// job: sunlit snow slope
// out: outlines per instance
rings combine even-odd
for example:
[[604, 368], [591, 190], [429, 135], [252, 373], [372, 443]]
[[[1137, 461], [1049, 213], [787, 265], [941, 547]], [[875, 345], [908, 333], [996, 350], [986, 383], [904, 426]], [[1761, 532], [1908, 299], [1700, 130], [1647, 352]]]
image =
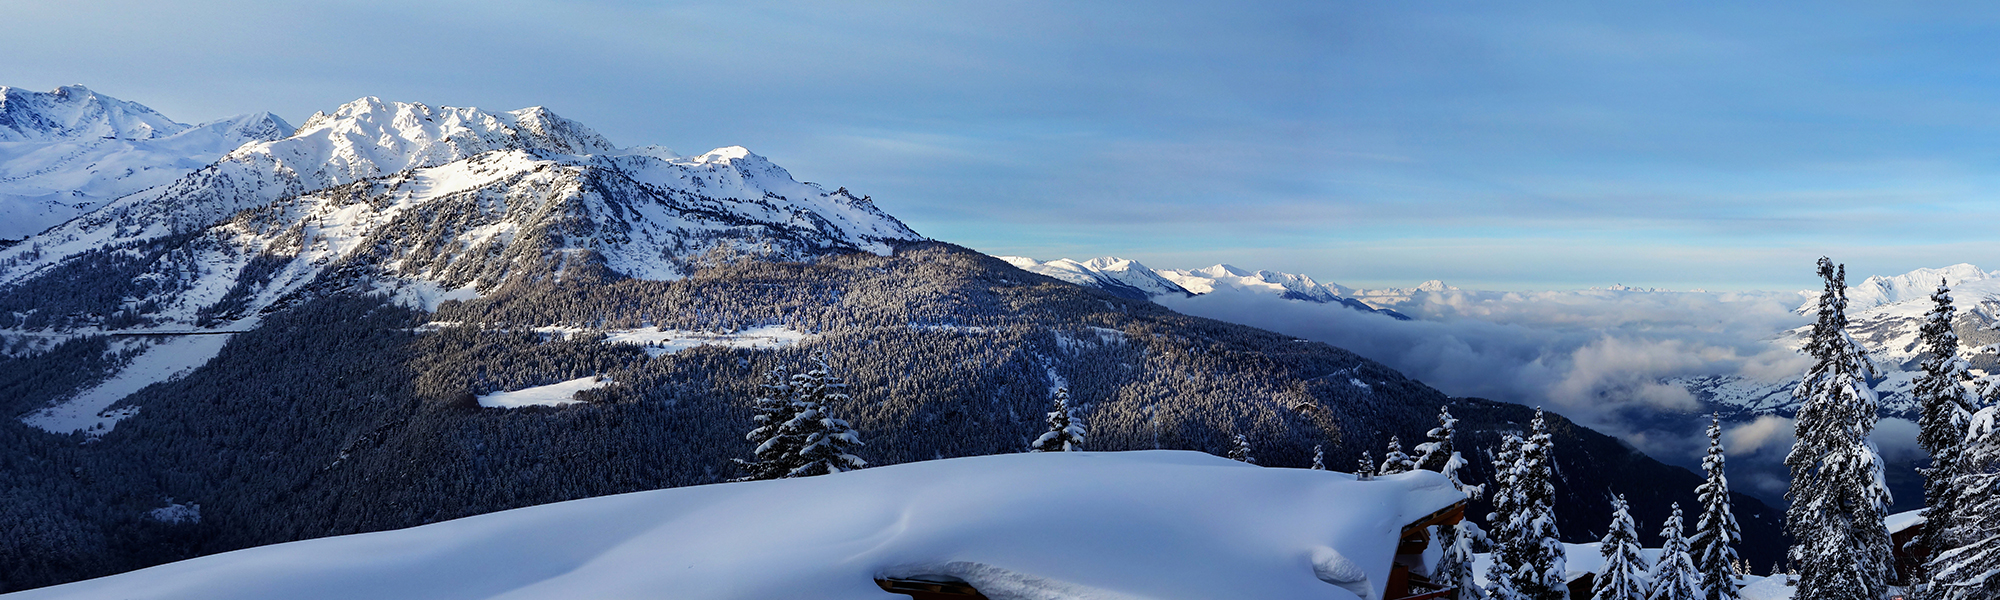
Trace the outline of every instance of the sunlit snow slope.
[[1192, 451], [1013, 454], [911, 463], [812, 478], [699, 486], [562, 502], [401, 530], [296, 542], [209, 556], [129, 573], [5, 596], [10, 599], [483, 599], [879, 599], [895, 597], [876, 586], [876, 577], [950, 577], [968, 582], [994, 600], [1236, 598], [1353, 599], [1379, 593], [1388, 576], [1401, 526], [1464, 498], [1442, 476], [1422, 470], [1363, 482], [1339, 472], [1257, 467]]

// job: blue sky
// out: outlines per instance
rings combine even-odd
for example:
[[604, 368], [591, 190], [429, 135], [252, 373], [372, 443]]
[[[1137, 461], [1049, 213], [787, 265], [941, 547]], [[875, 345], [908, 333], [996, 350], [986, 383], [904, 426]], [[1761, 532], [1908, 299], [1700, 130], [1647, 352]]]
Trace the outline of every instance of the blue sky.
[[1353, 286], [1409, 285], [1436, 277], [1465, 287], [1548, 289], [1614, 284], [1715, 289], [1810, 288], [1813, 258], [1829, 254], [1858, 274], [1888, 274], [1964, 261], [2000, 269], [2000, 202], [2000, 32], [1994, 11], [1966, 3], [1794, 4], [1362, 2], [1233, 3], [655, 2], [113, 2], [78, 0], [8, 7], [0, 31], [0, 84], [46, 89], [77, 82], [190, 122], [267, 109], [293, 121], [360, 96], [497, 109], [542, 105], [594, 127], [621, 145], [660, 144], [685, 153], [742, 144], [811, 180], [868, 194], [922, 233], [991, 253], [1053, 258], [1122, 255], [1162, 268], [1222, 263], [1299, 272]]

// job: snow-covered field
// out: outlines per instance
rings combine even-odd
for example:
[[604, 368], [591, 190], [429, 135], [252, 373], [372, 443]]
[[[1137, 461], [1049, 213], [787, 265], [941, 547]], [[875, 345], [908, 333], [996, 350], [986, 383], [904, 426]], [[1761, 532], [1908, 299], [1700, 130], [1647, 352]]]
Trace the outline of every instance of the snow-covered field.
[[227, 334], [175, 336], [147, 348], [129, 364], [105, 381], [55, 405], [25, 415], [21, 419], [24, 423], [52, 433], [65, 434], [80, 431], [95, 436], [109, 432], [117, 422], [136, 413], [136, 408], [108, 410], [113, 404], [150, 385], [182, 377], [214, 358], [233, 335]]
[[552, 384], [511, 391], [497, 392], [476, 397], [481, 407], [498, 408], [518, 408], [530, 406], [558, 406], [580, 402], [574, 398], [575, 394], [582, 391], [600, 388], [615, 383], [611, 380], [600, 376], [589, 376]]
[[[812, 338], [812, 334], [791, 329], [783, 325], [768, 325], [731, 332], [713, 332], [654, 328], [606, 330], [556, 326], [534, 327], [533, 331], [555, 339], [564, 339], [581, 335], [604, 335], [603, 343], [640, 346], [650, 357], [658, 357], [701, 346], [716, 346], [740, 349], [776, 349], [790, 346]], [[460, 326], [458, 322], [432, 322], [419, 327], [418, 331], [434, 331], [442, 328]]]
[[670, 330], [648, 329], [605, 331], [606, 343], [639, 345], [651, 356], [656, 357], [700, 346], [717, 346], [742, 349], [776, 349], [796, 344], [810, 337], [810, 334], [793, 330], [781, 325], [774, 325], [747, 329], [729, 333], [716, 333], [674, 329]]
[[878, 588], [876, 577], [927, 577], [965, 580], [994, 600], [1115, 599], [1356, 599], [1377, 596], [1389, 573], [1400, 527], [1463, 498], [1442, 476], [1422, 470], [1363, 482], [1338, 472], [1257, 467], [1200, 453], [1177, 451], [1017, 454], [928, 461], [801, 479], [709, 485], [617, 495], [525, 508], [401, 530], [303, 541], [214, 555], [124, 574], [8, 595], [7, 599], [372, 599], [771, 599], [878, 600], [897, 597]]

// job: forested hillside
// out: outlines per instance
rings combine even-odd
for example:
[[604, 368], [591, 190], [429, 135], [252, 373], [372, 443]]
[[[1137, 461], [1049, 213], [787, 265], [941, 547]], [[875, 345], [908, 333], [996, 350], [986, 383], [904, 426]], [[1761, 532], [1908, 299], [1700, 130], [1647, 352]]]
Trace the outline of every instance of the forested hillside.
[[[1315, 444], [1325, 444], [1332, 468], [1347, 469], [1365, 449], [1378, 455], [1391, 434], [1414, 445], [1448, 401], [1461, 420], [1458, 446], [1474, 464], [1468, 479], [1484, 479], [1486, 454], [1501, 433], [1523, 430], [1533, 411], [1523, 406], [1447, 397], [1420, 383], [1344, 350], [1242, 326], [1180, 315], [1156, 305], [1066, 284], [947, 243], [900, 243], [892, 255], [832, 252], [785, 262], [720, 251], [692, 264], [690, 277], [667, 282], [626, 278], [583, 251], [558, 269], [513, 278], [471, 301], [446, 301], [431, 313], [337, 282], [355, 275], [330, 267], [292, 303], [273, 306], [254, 330], [236, 335], [213, 361], [183, 378], [147, 388], [120, 404], [138, 411], [100, 436], [51, 434], [14, 419], [0, 420], [0, 586], [11, 590], [57, 583], [243, 547], [321, 536], [403, 527], [533, 504], [652, 488], [714, 483], [739, 475], [730, 459], [748, 456], [754, 386], [774, 367], [803, 365], [809, 352], [824, 351], [853, 399], [830, 410], [857, 426], [867, 444], [860, 454], [874, 465], [1021, 451], [1041, 432], [1053, 386], [1066, 385], [1094, 450], [1185, 449], [1222, 453], [1243, 433], [1265, 467], [1305, 467]], [[1692, 506], [1697, 475], [1653, 461], [1607, 437], [1555, 418], [1558, 512], [1565, 539], [1582, 542], [1602, 533], [1612, 492], [1627, 494], [1644, 529], [1653, 530], [1671, 500]], [[130, 342], [89, 336], [31, 356], [0, 359], [0, 410], [24, 414], [100, 377]], [[605, 332], [655, 329], [724, 332], [777, 324], [806, 335], [800, 343], [775, 350], [704, 346], [670, 353], [643, 345], [606, 343]], [[478, 396], [590, 376], [615, 381], [561, 407], [481, 408]], [[1768, 565], [1782, 545], [1772, 510], [1739, 495], [1750, 561]]]

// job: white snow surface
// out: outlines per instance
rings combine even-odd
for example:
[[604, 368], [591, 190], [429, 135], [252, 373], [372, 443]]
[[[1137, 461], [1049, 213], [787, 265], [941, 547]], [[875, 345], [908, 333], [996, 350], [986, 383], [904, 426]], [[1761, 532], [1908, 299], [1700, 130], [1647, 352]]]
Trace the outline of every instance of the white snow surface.
[[118, 421], [137, 413], [136, 407], [109, 410], [116, 402], [153, 384], [177, 379], [204, 365], [218, 354], [232, 336], [228, 334], [174, 336], [149, 347], [110, 378], [52, 406], [37, 410], [21, 417], [22, 422], [51, 433], [64, 434], [80, 431], [92, 436], [99, 436], [112, 430]]
[[1750, 576], [1742, 578], [1745, 586], [1739, 589], [1739, 596], [1741, 600], [1792, 600], [1795, 595], [1796, 589], [1785, 575], [1777, 574], [1772, 576], [1764, 577]]
[[605, 387], [616, 382], [601, 376], [588, 376], [557, 383], [517, 390], [491, 393], [477, 397], [478, 404], [483, 407], [494, 408], [519, 408], [531, 406], [558, 406], [581, 402], [573, 398], [577, 392]]
[[[1419, 471], [1362, 482], [1338, 472], [1258, 467], [1200, 453], [1177, 451], [1012, 454], [911, 463], [801, 479], [720, 484], [617, 495], [525, 508], [400, 530], [303, 541], [224, 553], [98, 579], [11, 594], [8, 599], [436, 599], [774, 599], [877, 600], [892, 597], [873, 581], [878, 577], [952, 577], [967, 581], [994, 600], [1283, 598], [1360, 599], [1350, 586], [1375, 595], [1387, 579], [1401, 526], [1464, 498], [1440, 475]], [[1323, 579], [1360, 580], [1339, 586]]]
[[98, 94], [78, 86], [68, 86], [45, 94], [0, 86], [0, 239], [26, 237], [82, 214], [116, 198], [172, 182], [211, 163], [245, 143], [281, 139], [291, 134], [293, 127], [269, 112], [244, 115], [193, 126], [177, 123], [144, 106]]

